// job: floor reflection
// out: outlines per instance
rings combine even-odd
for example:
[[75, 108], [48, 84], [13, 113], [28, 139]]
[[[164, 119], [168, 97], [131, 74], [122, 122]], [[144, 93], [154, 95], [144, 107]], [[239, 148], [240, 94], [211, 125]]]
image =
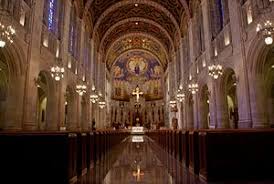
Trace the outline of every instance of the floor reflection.
[[[196, 184], [207, 183], [198, 179], [200, 178], [192, 174], [185, 168], [182, 167], [182, 164], [175, 159], [161, 148], [153, 141], [149, 138], [145, 136], [140, 136], [136, 137], [132, 136], [126, 139], [120, 144], [104, 155], [95, 162], [93, 168], [89, 170], [87, 174], [78, 180], [78, 184], [90, 184], [88, 183], [97, 184], [132, 184], [136, 183], [145, 184]], [[212, 184], [219, 183], [229, 184], [231, 183], [235, 184], [245, 183], [254, 184], [265, 183], [273, 183], [273, 181], [255, 182], [231, 181], [229, 182], [215, 182]]]

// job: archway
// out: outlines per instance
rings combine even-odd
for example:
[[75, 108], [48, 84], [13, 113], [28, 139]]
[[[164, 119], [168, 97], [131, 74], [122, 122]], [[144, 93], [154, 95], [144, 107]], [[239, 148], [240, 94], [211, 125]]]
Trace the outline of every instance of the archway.
[[237, 89], [237, 84], [236, 75], [233, 69], [229, 68], [225, 70], [225, 71], [221, 81], [222, 83], [220, 91], [222, 99], [221, 99], [220, 103], [223, 104], [222, 110], [219, 112], [223, 113], [222, 116], [222, 126], [219, 128], [238, 128], [238, 108]]
[[210, 124], [210, 120], [209, 103], [209, 93], [207, 85], [204, 85], [202, 88], [201, 92], [199, 108], [200, 110], [200, 126], [198, 127], [202, 128], [206, 128], [206, 130], [209, 126]]
[[263, 48], [260, 52], [256, 52], [258, 57], [255, 57], [250, 68], [250, 74], [249, 78], [251, 82], [250, 81], [251, 109], [252, 113], [253, 127], [260, 128], [265, 127], [274, 126], [274, 56], [273, 47], [269, 47]]
[[85, 96], [82, 96], [81, 105], [81, 128], [82, 130], [86, 130], [88, 129], [89, 113], [88, 114], [89, 107], [88, 109], [89, 105], [89, 99], [87, 95], [83, 95]]
[[73, 130], [77, 128], [76, 119], [76, 108], [77, 106], [76, 93], [73, 87], [69, 86], [67, 86], [65, 98], [66, 98], [65, 107], [65, 126], [66, 126], [68, 130]]
[[193, 129], [194, 127], [194, 106], [193, 95], [191, 94], [190, 93], [187, 101], [187, 123], [186, 121], [187, 125], [187, 129]]
[[55, 87], [54, 82], [50, 74], [46, 71], [41, 71], [38, 76], [37, 81], [36, 79], [37, 91], [37, 115], [38, 129], [41, 130], [57, 130], [58, 128], [57, 115], [58, 117], [57, 110], [58, 106], [57, 105], [58, 101], [56, 100], [57, 98], [57, 92], [55, 91]]
[[24, 92], [24, 84], [25, 76], [24, 74], [25, 68], [24, 64], [25, 60], [24, 54], [20, 53], [21, 49], [16, 46], [15, 43], [12, 46], [8, 45], [4, 48], [0, 48], [0, 130], [3, 129], [7, 130], [8, 129], [17, 130], [22, 129], [23, 104]]
[[[8, 79], [9, 73], [7, 64], [2, 60], [0, 60], [0, 69], [1, 67], [0, 74], [0, 122], [4, 122], [5, 120], [5, 112], [6, 108], [5, 107], [7, 98], [8, 86]], [[0, 128], [4, 128], [3, 125]]]

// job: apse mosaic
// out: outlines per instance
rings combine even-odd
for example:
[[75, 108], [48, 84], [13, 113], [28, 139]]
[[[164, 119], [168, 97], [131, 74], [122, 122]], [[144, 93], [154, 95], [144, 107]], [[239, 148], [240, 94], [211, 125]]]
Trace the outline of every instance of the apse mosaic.
[[167, 55], [164, 48], [158, 43], [156, 41], [144, 36], [140, 35], [132, 35], [116, 41], [109, 50], [106, 57], [106, 62], [109, 69], [112, 64], [123, 52], [134, 49], [143, 49], [148, 51], [156, 55], [161, 62], [164, 68], [166, 68], [167, 62]]
[[114, 99], [125, 100], [129, 100], [132, 91], [138, 84], [141, 89], [145, 94], [146, 101], [147, 100], [161, 99], [163, 95], [162, 90], [162, 83], [163, 69], [156, 58], [153, 55], [143, 51], [133, 51], [123, 55], [117, 60], [113, 66], [111, 71], [113, 78], [113, 95], [112, 95]]

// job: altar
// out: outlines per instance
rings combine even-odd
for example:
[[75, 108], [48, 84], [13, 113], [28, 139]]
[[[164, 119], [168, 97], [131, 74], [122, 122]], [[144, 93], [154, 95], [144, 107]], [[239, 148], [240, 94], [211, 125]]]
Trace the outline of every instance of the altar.
[[131, 133], [131, 134], [136, 135], [143, 135], [144, 133], [144, 127], [140, 126], [134, 126], [133, 128], [132, 126]]

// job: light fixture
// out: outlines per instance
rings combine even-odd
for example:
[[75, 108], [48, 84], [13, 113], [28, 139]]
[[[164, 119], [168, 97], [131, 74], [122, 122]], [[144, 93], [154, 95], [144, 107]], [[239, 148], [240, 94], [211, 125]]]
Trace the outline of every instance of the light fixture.
[[76, 86], [76, 92], [81, 96], [83, 96], [84, 93], [86, 93], [87, 87], [85, 84], [79, 84], [77, 85]]
[[102, 109], [105, 107], [106, 103], [106, 102], [102, 100], [98, 102], [99, 107]]
[[93, 85], [90, 97], [90, 100], [93, 104], [96, 103], [96, 102], [98, 99], [99, 98], [97, 94], [96, 93], [95, 88]]
[[170, 107], [173, 108], [175, 108], [177, 104], [178, 103], [174, 100], [172, 100], [168, 103], [170, 103]]
[[10, 43], [13, 43], [13, 40], [16, 32], [14, 28], [11, 25], [7, 26], [0, 22], [0, 46], [1, 48], [6, 47], [4, 46], [8, 43], [6, 42]]
[[213, 77], [214, 79], [218, 79], [220, 75], [221, 76], [223, 73], [223, 69], [222, 65], [216, 64], [218, 65], [213, 64], [209, 66], [208, 67], [209, 76]]
[[198, 92], [199, 86], [197, 83], [192, 83], [188, 85], [189, 90], [193, 95], [197, 93]]
[[183, 102], [185, 99], [185, 95], [182, 90], [183, 89], [179, 89], [176, 96], [178, 101], [181, 102]]
[[274, 29], [272, 22], [270, 20], [266, 20], [263, 24], [257, 24], [257, 26], [256, 31], [261, 34], [263, 35], [264, 39], [266, 45], [271, 45], [273, 43], [273, 39]]
[[52, 67], [51, 68], [50, 72], [51, 70], [51, 75], [56, 81], [60, 81], [64, 76], [65, 69], [63, 69], [65, 68], [57, 65], [56, 65]]
[[137, 7], [138, 7], [138, 4], [136, 2], [134, 6]]
[[138, 25], [140, 23], [136, 22], [135, 21], [135, 25]]

